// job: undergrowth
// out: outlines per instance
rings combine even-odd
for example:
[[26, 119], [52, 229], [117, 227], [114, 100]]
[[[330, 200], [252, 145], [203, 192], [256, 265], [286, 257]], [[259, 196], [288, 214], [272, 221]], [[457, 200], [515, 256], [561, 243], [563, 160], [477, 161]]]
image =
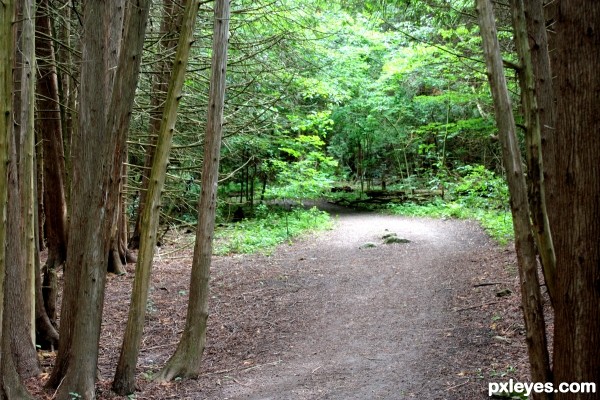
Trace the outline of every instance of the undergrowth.
[[468, 165], [457, 169], [461, 176], [456, 182], [446, 183], [448, 190], [448, 198], [444, 200], [437, 198], [426, 204], [405, 203], [401, 204], [392, 204], [388, 206], [392, 213], [411, 216], [424, 216], [469, 219], [474, 219], [478, 221], [493, 239], [504, 245], [514, 238], [512, 216], [508, 208], [509, 193], [505, 180], [501, 177], [479, 165], [472, 166]]
[[291, 210], [269, 208], [264, 205], [258, 205], [255, 211], [256, 217], [251, 219], [245, 219], [237, 223], [231, 224], [216, 231], [214, 254], [221, 255], [236, 253], [246, 254], [260, 252], [269, 253], [278, 245], [306, 233], [315, 231], [328, 229], [333, 225], [329, 214], [314, 207], [308, 210], [301, 208], [295, 208]]
[[394, 214], [410, 216], [445, 218], [476, 219], [479, 222], [489, 235], [501, 244], [505, 245], [514, 238], [511, 212], [504, 210], [492, 210], [480, 208], [469, 208], [457, 201], [451, 202], [445, 202], [438, 200], [431, 203], [425, 204], [406, 203], [402, 204], [390, 204], [387, 209]]

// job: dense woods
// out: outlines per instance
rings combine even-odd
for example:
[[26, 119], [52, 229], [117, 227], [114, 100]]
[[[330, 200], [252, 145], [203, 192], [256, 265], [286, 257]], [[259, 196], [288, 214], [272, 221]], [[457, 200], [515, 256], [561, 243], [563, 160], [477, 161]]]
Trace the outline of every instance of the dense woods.
[[[600, 163], [600, 117], [596, 106], [600, 76], [600, 4], [594, 1], [461, 0], [330, 2], [317, 1], [139, 0], [131, 1], [3, 0], [0, 11], [0, 399], [30, 399], [22, 380], [40, 374], [37, 351], [57, 351], [47, 386], [57, 399], [94, 399], [107, 273], [125, 275], [127, 263], [136, 263], [126, 331], [112, 388], [118, 395], [130, 395], [136, 391], [136, 367], [148, 299], [155, 250], [168, 231], [196, 233], [186, 325], [176, 351], [155, 379], [166, 381], [200, 375], [208, 315], [211, 256], [215, 253], [251, 252], [256, 244], [236, 237], [241, 231], [253, 229], [250, 221], [270, 221], [257, 230], [280, 224], [288, 239], [295, 223], [325, 218], [319, 211], [302, 209], [303, 200], [323, 199], [340, 204], [404, 213], [418, 209], [427, 214], [478, 219], [498, 241], [515, 241], [532, 382], [600, 382], [600, 243]], [[554, 318], [553, 348], [548, 347], [543, 294], [548, 293]], [[536, 399], [592, 399], [594, 394], [540, 393]], [[214, 248], [214, 237], [224, 237], [225, 248]]]

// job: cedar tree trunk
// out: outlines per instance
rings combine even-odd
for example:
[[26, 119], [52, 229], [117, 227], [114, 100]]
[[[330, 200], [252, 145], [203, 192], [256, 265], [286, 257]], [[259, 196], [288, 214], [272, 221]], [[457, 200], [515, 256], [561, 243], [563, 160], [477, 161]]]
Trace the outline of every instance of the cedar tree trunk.
[[37, 199], [33, 192], [33, 111], [34, 77], [33, 70], [35, 62], [34, 49], [33, 8], [31, 1], [23, 1], [17, 4], [15, 16], [19, 22], [12, 25], [15, 32], [14, 80], [13, 105], [13, 128], [9, 148], [8, 217], [7, 226], [9, 234], [7, 240], [7, 255], [5, 297], [5, 304], [10, 306], [5, 311], [5, 317], [8, 321], [8, 334], [10, 338], [14, 360], [20, 375], [26, 378], [40, 373], [34, 342], [34, 299], [35, 289], [34, 270], [29, 261], [34, 262], [35, 251], [33, 219], [34, 203]]
[[182, 96], [182, 91], [191, 48], [196, 17], [198, 11], [197, 7], [187, 9], [181, 30], [170, 83], [164, 106], [164, 114], [161, 121], [147, 192], [145, 198], [146, 205], [142, 209], [142, 215], [140, 228], [139, 249], [129, 315], [118, 364], [113, 384], [113, 390], [120, 395], [132, 394], [135, 390], [135, 371], [143, 329], [149, 289], [151, 272], [160, 214], [160, 200], [165, 181], [167, 165], [175, 127], [178, 106]]
[[526, 130], [525, 139], [527, 151], [527, 173], [528, 197], [532, 222], [532, 229], [539, 254], [549, 295], [552, 300], [554, 289], [556, 262], [551, 232], [550, 231], [545, 197], [545, 183], [543, 174], [544, 166], [542, 152], [541, 120], [537, 102], [536, 83], [529, 44], [527, 26], [525, 19], [524, 0], [510, 0], [511, 5], [516, 49], [520, 60], [519, 80]]
[[47, 261], [43, 268], [44, 275], [42, 285], [43, 302], [49, 318], [52, 323], [56, 326], [58, 288], [57, 271], [64, 266], [66, 258], [67, 236], [67, 210], [65, 188], [65, 160], [63, 148], [62, 123], [61, 122], [58, 77], [56, 72], [54, 47], [51, 38], [51, 23], [48, 12], [48, 0], [39, 0], [38, 5], [36, 26], [40, 36], [36, 42], [36, 53], [38, 61], [37, 98], [39, 132], [42, 140], [43, 156], [43, 179], [44, 183], [43, 194], [46, 241], [48, 252]]
[[[511, 104], [504, 73], [491, 0], [476, 0], [477, 9], [488, 76], [491, 89], [499, 134], [502, 146], [503, 160], [507, 175], [515, 236], [515, 244], [518, 261], [522, 300], [532, 381], [537, 382], [549, 382], [551, 379], [543, 310], [537, 270], [537, 261], [534, 240], [531, 232], [526, 185], [521, 163], [521, 158]], [[544, 393], [537, 395], [537, 399], [545, 399], [549, 396]]]
[[151, 94], [150, 107], [149, 135], [151, 143], [147, 150], [141, 174], [142, 180], [133, 233], [129, 241], [129, 248], [138, 249], [140, 245], [141, 228], [143, 211], [146, 205], [150, 182], [149, 175], [154, 162], [153, 159], [163, 116], [167, 94], [171, 77], [172, 55], [175, 51], [178, 40], [176, 34], [182, 25], [182, 9], [181, 0], [163, 0], [163, 14], [160, 31], [161, 38], [158, 43], [159, 51], [158, 70], [153, 79]]
[[[202, 355], [206, 340], [206, 325], [208, 314], [209, 280], [214, 230], [221, 142], [222, 132], [224, 100], [226, 84], [225, 75], [226, 71], [229, 27], [229, 0], [215, 0], [214, 31], [207, 125], [204, 143], [204, 156], [201, 193], [198, 208], [199, 217], [196, 235], [186, 322], [183, 334], [175, 352], [158, 376], [159, 380], [171, 380], [177, 377], [187, 378], [199, 376]], [[193, 1], [195, 10], [197, 6], [197, 1]]]
[[[548, 182], [555, 194], [549, 201], [549, 215], [555, 246], [557, 262], [556, 295], [554, 299], [555, 319], [554, 353], [553, 362], [555, 384], [562, 382], [593, 382], [600, 385], [600, 133], [600, 114], [598, 105], [600, 90], [600, 1], [573, 0], [558, 2], [557, 9], [554, 42], [556, 46], [553, 67], [556, 108], [556, 134], [552, 143], [557, 147], [553, 150], [555, 174]], [[557, 393], [555, 399], [597, 399], [598, 393], [579, 394]]]
[[4, 244], [0, 246], [0, 400], [19, 400], [32, 398], [21, 383], [13, 361], [9, 329], [9, 321], [4, 309], [5, 304], [10, 304], [7, 309], [12, 307], [8, 293], [5, 289], [14, 283], [6, 281], [7, 260], [5, 243], [7, 238], [8, 228], [7, 214], [8, 210], [8, 182], [9, 144], [12, 140], [12, 100], [13, 82], [12, 71], [14, 52], [14, 39], [12, 25], [14, 18], [15, 5], [13, 0], [6, 0], [0, 3], [0, 153], [0, 243]]

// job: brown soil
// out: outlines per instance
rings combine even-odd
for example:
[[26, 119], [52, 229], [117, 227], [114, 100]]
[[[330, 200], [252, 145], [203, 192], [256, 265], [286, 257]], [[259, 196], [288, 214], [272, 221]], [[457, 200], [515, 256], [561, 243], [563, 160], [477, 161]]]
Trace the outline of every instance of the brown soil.
[[[238, 255], [214, 258], [209, 331], [203, 372], [198, 379], [160, 385], [147, 378], [159, 369], [173, 352], [184, 323], [191, 258], [191, 249], [180, 250], [181, 242], [163, 247], [156, 263], [146, 328], [139, 363], [137, 399], [487, 399], [488, 381], [528, 380], [522, 318], [520, 314], [516, 267], [513, 250], [495, 245], [475, 223], [467, 221], [422, 219], [353, 212], [337, 207], [331, 211], [338, 215], [334, 229], [281, 246], [270, 255]], [[107, 289], [98, 392], [99, 399], [119, 398], [109, 391], [126, 318], [133, 272], [130, 265], [130, 274], [123, 277], [111, 276]], [[49, 399], [53, 394], [42, 389], [43, 377], [28, 381], [28, 385], [39, 399]], [[383, 244], [382, 236], [391, 232], [410, 243]], [[44, 367], [49, 371], [54, 354], [42, 353]], [[500, 298], [495, 294], [503, 289], [511, 289], [512, 295]], [[363, 246], [369, 242], [377, 245], [369, 249]]]

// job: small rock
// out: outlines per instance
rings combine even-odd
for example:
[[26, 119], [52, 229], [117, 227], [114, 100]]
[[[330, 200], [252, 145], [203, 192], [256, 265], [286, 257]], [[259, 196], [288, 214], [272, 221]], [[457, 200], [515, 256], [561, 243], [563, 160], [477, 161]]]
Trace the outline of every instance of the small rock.
[[384, 240], [392, 237], [396, 237], [398, 235], [395, 233], [389, 233], [384, 235], [383, 234], [382, 239], [384, 239]]
[[509, 289], [505, 289], [498, 291], [496, 294], [497, 297], [503, 297], [510, 296], [512, 293], [513, 292]]
[[507, 343], [511, 343], [511, 340], [505, 337], [501, 336], [494, 336], [493, 339], [497, 341]]
[[392, 236], [385, 239], [384, 238], [384, 242], [385, 244], [404, 243], [410, 243], [410, 240], [402, 238], [400, 238], [396, 236]]
[[371, 242], [367, 242], [359, 247], [361, 249], [372, 248], [376, 248], [377, 246], [376, 244]]

